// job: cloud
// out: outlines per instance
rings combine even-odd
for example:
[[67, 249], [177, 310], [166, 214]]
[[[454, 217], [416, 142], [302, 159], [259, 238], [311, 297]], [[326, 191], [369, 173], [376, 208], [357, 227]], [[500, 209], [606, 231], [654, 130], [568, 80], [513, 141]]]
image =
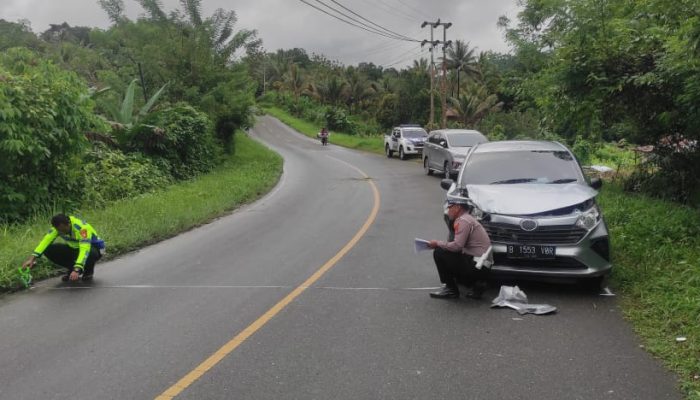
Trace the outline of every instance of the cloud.
[[[273, 51], [279, 48], [303, 48], [309, 53], [318, 53], [347, 64], [354, 64], [363, 61], [384, 65], [399, 61], [397, 67], [410, 64], [413, 58], [421, 55], [427, 58], [428, 53], [417, 44], [393, 40], [347, 25], [297, 0], [259, 0], [255, 1], [203, 0], [204, 16], [211, 15], [216, 8], [234, 9], [238, 16], [237, 29], [256, 29], [266, 49]], [[421, 22], [439, 19], [445, 22], [453, 22], [452, 27], [447, 30], [448, 40], [465, 40], [481, 51], [490, 50], [505, 52], [509, 49], [496, 25], [499, 17], [504, 14], [514, 20], [518, 11], [517, 0], [436, 0], [429, 2], [418, 0], [335, 0], [368, 20], [392, 31], [420, 40], [429, 39], [429, 28], [420, 29]], [[0, 0], [0, 17], [12, 21], [28, 19], [36, 32], [42, 32], [52, 24], [59, 24], [65, 21], [74, 26], [93, 26], [104, 28], [109, 26], [109, 19], [95, 0]], [[143, 12], [134, 0], [125, 0], [129, 18], [136, 18]], [[179, 0], [163, 0], [164, 8], [169, 11], [179, 7]], [[320, 0], [338, 9], [341, 8], [330, 0]], [[362, 22], [370, 23], [344, 10], [345, 13]], [[442, 39], [442, 29], [437, 29], [435, 39]], [[311, 3], [323, 8], [316, 0], [306, 0]]]

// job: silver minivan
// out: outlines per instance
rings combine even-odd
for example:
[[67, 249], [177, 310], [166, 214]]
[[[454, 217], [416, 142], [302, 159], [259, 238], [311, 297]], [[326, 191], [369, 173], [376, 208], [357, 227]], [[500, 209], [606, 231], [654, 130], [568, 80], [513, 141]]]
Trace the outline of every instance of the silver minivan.
[[468, 198], [473, 207], [471, 213], [479, 220], [490, 236], [493, 245], [494, 271], [511, 275], [569, 278], [592, 278], [591, 282], [602, 283], [612, 269], [608, 230], [601, 211], [595, 200], [602, 183], [597, 177], [588, 181], [572, 152], [561, 143], [545, 141], [500, 141], [480, 144], [474, 147], [467, 157], [456, 182], [446, 179], [440, 185], [448, 190], [447, 197]]
[[434, 172], [438, 172], [446, 178], [455, 178], [469, 150], [477, 144], [489, 141], [485, 136], [476, 130], [454, 129], [444, 129], [439, 130], [431, 131], [425, 143], [422, 156], [424, 169], [426, 174], [430, 175]]

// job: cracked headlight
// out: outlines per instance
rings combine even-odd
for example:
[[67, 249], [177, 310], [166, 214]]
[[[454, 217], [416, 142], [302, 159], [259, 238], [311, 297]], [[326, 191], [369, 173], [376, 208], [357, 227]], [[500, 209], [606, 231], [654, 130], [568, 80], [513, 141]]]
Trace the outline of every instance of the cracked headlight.
[[601, 218], [600, 212], [597, 205], [595, 205], [587, 211], [581, 214], [578, 218], [576, 222], [576, 226], [587, 230], [591, 230], [597, 225]]

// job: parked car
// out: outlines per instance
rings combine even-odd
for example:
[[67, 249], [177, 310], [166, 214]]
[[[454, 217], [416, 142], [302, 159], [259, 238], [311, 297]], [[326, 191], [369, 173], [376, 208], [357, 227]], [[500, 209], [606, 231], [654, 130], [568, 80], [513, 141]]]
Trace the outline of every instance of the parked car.
[[425, 141], [428, 135], [425, 129], [418, 125], [406, 124], [393, 128], [392, 133], [384, 136], [384, 146], [387, 157], [391, 158], [394, 152], [398, 152], [400, 160], [405, 160], [411, 155], [421, 155]]
[[477, 144], [467, 156], [456, 182], [444, 179], [440, 185], [447, 191], [447, 198], [454, 196], [468, 198], [473, 206], [472, 213], [486, 229], [493, 243], [494, 272], [507, 274], [570, 278], [592, 278], [592, 282], [600, 284], [611, 271], [609, 236], [607, 226], [595, 199], [602, 184], [601, 179], [593, 178], [588, 182], [577, 160], [570, 150], [560, 143], [545, 141], [501, 141]]
[[431, 131], [425, 144], [422, 155], [424, 171], [430, 176], [433, 172], [438, 172], [444, 175], [445, 178], [452, 178], [456, 176], [469, 150], [477, 144], [489, 141], [484, 135], [475, 130], [453, 129], [445, 129], [441, 130]]

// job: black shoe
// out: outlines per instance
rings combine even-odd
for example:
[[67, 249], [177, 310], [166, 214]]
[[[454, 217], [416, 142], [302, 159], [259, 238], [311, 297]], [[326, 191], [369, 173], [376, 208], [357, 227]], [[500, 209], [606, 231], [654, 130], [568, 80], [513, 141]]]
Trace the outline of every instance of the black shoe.
[[443, 287], [440, 291], [436, 292], [433, 292], [429, 294], [431, 298], [444, 299], [454, 299], [459, 297], [459, 292], [457, 289], [448, 287]]
[[66, 275], [61, 276], [61, 281], [66, 282], [68, 282], [70, 279], [70, 274], [66, 274]]
[[476, 282], [474, 286], [466, 291], [465, 293], [465, 297], [467, 298], [476, 299], [481, 299], [486, 288], [486, 283], [484, 282]]
[[83, 275], [81, 279], [82, 279], [83, 282], [91, 282], [93, 279], [93, 275], [91, 274], [89, 275]]

